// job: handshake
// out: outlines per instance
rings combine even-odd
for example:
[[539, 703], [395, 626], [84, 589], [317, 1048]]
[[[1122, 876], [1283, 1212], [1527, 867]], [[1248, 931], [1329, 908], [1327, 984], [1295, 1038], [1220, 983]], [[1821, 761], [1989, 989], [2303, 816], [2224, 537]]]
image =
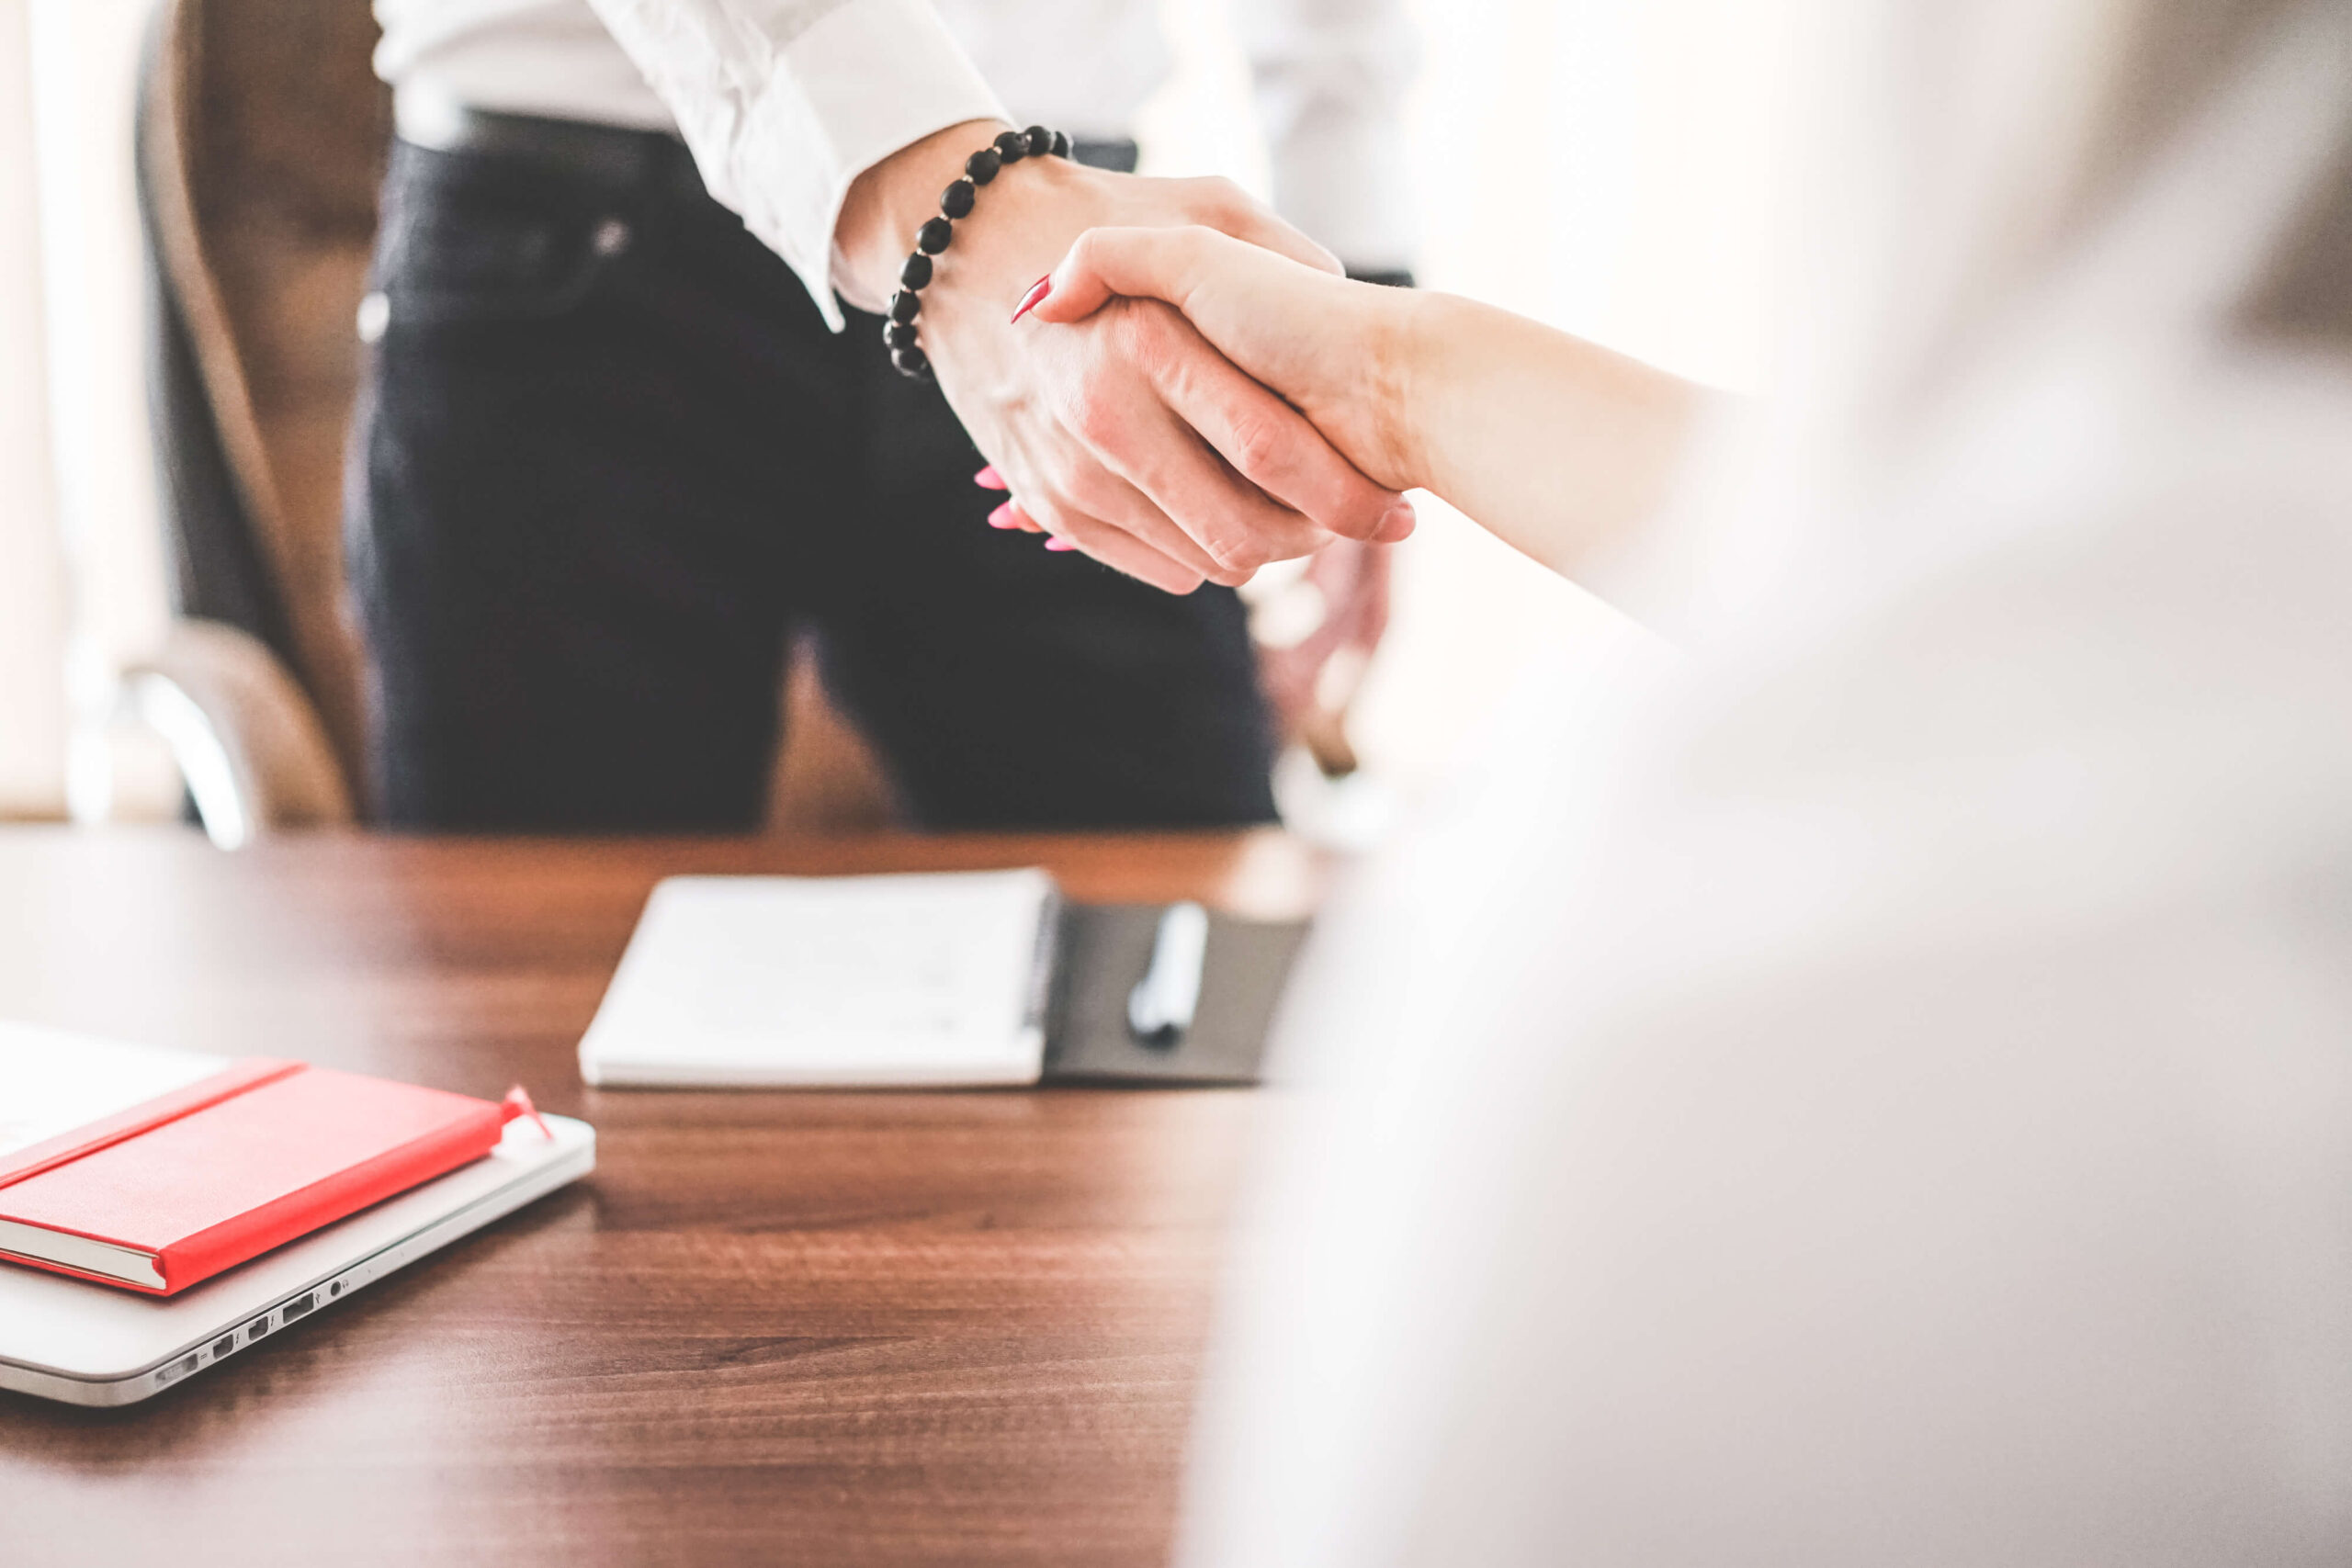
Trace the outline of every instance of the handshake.
[[[1144, 179], [1040, 157], [993, 180], [967, 220], [957, 223], [920, 297], [920, 345], [949, 401], [990, 464], [978, 481], [1010, 492], [992, 522], [1049, 535], [1046, 547], [1078, 550], [1167, 592], [1187, 593], [1205, 581], [1238, 586], [1266, 563], [1314, 554], [1335, 539], [1393, 544], [1413, 531], [1414, 511], [1377, 459], [1350, 446], [1347, 410], [1333, 408], [1329, 428], [1267, 378], [1268, 365], [1239, 366], [1185, 315], [1175, 269], [1205, 257], [1201, 240], [1227, 237], [1336, 280], [1341, 269], [1333, 257], [1224, 179]], [[999, 129], [983, 122], [944, 130], [869, 170], [850, 191], [837, 231], [837, 277], [854, 304], [880, 310], [905, 259], [908, 238], [934, 215], [940, 193]], [[1363, 364], [1328, 366], [1342, 381], [1374, 375], [1369, 341]]]

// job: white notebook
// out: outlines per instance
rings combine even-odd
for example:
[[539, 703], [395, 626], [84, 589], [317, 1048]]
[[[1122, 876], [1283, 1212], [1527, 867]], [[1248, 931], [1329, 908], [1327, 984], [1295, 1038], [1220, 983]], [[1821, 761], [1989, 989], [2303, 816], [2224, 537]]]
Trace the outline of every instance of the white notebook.
[[583, 1077], [591, 1085], [656, 1087], [827, 1087], [1033, 1084], [1043, 1071], [1046, 998], [1058, 899], [1049, 874], [1037, 870], [839, 877], [673, 877], [657, 885], [579, 1052]]

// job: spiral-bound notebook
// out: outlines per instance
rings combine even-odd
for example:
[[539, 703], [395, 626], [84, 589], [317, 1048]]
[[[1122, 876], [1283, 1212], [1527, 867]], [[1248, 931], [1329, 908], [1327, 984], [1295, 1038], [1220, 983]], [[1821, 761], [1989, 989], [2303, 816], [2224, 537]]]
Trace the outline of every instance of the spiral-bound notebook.
[[833, 877], [674, 877], [656, 886], [579, 1053], [583, 1077], [597, 1087], [804, 1088], [1011, 1086], [1052, 1082], [1247, 1083], [1257, 1079], [1267, 1026], [1306, 927], [1211, 916], [1197, 953], [1197, 1004], [1182, 1030], [1148, 1039], [1131, 1029], [1126, 998], [1154, 964], [1159, 906], [1066, 906], [1048, 874], [1035, 870]]

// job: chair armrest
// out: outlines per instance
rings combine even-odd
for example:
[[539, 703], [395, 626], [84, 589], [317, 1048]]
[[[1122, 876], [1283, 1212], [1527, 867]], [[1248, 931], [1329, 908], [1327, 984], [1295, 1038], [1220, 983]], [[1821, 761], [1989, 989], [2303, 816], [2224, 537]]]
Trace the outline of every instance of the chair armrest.
[[207, 833], [221, 848], [238, 848], [256, 836], [292, 828], [351, 823], [355, 817], [352, 795], [314, 706], [277, 656], [256, 637], [223, 622], [184, 618], [174, 623], [159, 655], [125, 671], [124, 687], [130, 708], [170, 746]]

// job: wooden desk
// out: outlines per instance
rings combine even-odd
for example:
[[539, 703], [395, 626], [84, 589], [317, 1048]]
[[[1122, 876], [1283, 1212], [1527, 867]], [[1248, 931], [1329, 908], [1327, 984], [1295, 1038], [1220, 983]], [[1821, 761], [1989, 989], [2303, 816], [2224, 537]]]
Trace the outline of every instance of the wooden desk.
[[595, 1176], [142, 1406], [91, 1413], [0, 1393], [0, 1562], [12, 1568], [163, 1561], [190, 1564], [1149, 1564], [1162, 1560], [1171, 1528], [1183, 1430], [1212, 1301], [1220, 1233], [1253, 1115], [1248, 1093], [1056, 1091], [944, 1094], [629, 1093], [584, 1090], [571, 1055], [652, 881], [669, 872], [835, 872], [1046, 863], [1081, 900], [1193, 897], [1268, 917], [1301, 912], [1318, 892], [1318, 863], [1282, 837], [583, 842], [295, 839], [222, 855], [191, 834], [0, 830], [0, 1014], [204, 1050], [286, 1054], [493, 1097], [520, 1079], [547, 1109], [585, 1117], [600, 1130]]

